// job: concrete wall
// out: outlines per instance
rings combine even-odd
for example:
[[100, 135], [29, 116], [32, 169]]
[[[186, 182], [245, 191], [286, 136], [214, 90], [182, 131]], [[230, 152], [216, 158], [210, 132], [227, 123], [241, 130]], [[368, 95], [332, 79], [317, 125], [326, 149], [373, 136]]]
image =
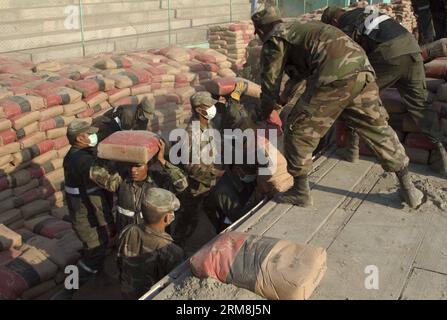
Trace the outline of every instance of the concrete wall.
[[79, 0], [0, 0], [0, 53], [13, 52], [23, 52], [31, 55], [35, 62], [53, 58], [71, 57], [108, 51], [115, 51], [162, 47], [171, 44], [187, 45], [206, 42], [208, 25], [250, 19], [250, 0], [166, 0], [82, 0], [83, 6], [79, 7]]

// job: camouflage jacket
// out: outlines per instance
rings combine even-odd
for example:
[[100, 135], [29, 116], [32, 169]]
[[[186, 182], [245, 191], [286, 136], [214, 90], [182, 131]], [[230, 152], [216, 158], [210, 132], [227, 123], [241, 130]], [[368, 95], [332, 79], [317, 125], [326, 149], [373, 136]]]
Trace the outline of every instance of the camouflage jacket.
[[[90, 172], [90, 179], [102, 188], [111, 192], [117, 192], [122, 184], [127, 180], [129, 180], [128, 173], [118, 171], [115, 163], [105, 160], [97, 159], [91, 167]], [[146, 179], [146, 183], [166, 189], [178, 194], [184, 191], [188, 186], [187, 177], [180, 168], [167, 161], [162, 171], [150, 170]]]
[[[213, 162], [209, 163], [204, 162], [202, 156], [204, 154], [210, 155], [212, 159], [216, 160], [219, 155], [217, 150], [219, 141], [215, 141], [213, 137], [211, 136], [206, 137], [203, 133], [208, 129], [215, 129], [211, 123], [207, 128], [200, 125], [200, 130], [193, 131], [193, 122], [199, 122], [198, 118], [193, 116], [186, 130], [186, 137], [183, 138], [182, 152], [187, 153], [188, 161], [182, 161], [182, 165], [188, 176], [189, 194], [194, 197], [207, 193], [211, 188], [215, 186], [219, 178], [219, 175], [215, 167]], [[193, 143], [201, 142], [199, 146], [193, 148]], [[198, 152], [194, 155], [193, 155], [194, 151]]]
[[141, 226], [131, 225], [121, 234], [118, 252], [118, 267], [120, 275], [121, 289], [123, 296], [128, 299], [138, 299], [156, 283], [187, 258], [182, 249], [175, 244], [171, 236], [165, 232], [161, 233], [154, 230], [146, 226]]
[[332, 26], [315, 21], [311, 22], [290, 22], [277, 24], [264, 42], [261, 54], [262, 73], [261, 78], [262, 93], [261, 97], [262, 107], [265, 114], [270, 113], [274, 105], [279, 102], [280, 89], [283, 75], [286, 70], [290, 78], [294, 78], [296, 83], [306, 79], [308, 90], [329, 84], [335, 81], [351, 78], [357, 73], [363, 71], [374, 71], [363, 49], [340, 30]]

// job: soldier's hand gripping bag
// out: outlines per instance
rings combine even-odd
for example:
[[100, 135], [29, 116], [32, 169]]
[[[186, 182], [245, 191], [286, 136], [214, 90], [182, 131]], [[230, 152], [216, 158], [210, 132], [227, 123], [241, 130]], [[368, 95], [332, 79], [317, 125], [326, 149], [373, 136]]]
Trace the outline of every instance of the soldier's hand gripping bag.
[[124, 162], [145, 164], [155, 156], [159, 152], [158, 143], [159, 137], [155, 134], [151, 132], [134, 130], [135, 131], [122, 131], [116, 132], [101, 142], [98, 146], [98, 157], [103, 159]]
[[225, 77], [221, 78], [218, 78], [214, 80], [207, 82], [205, 86], [207, 90], [214, 95], [221, 96], [226, 96], [231, 94], [235, 88], [236, 83], [239, 81], [245, 81], [248, 85], [246, 90], [245, 95], [256, 98], [260, 98], [261, 91], [261, 87], [257, 84], [245, 79], [233, 77]]
[[322, 248], [299, 244], [289, 241], [235, 232], [229, 232], [220, 235], [212, 242], [205, 246], [190, 259], [191, 268], [194, 275], [200, 278], [214, 278], [222, 282], [244, 288], [268, 299], [275, 300], [301, 300], [309, 298], [323, 277], [326, 271], [326, 251]]

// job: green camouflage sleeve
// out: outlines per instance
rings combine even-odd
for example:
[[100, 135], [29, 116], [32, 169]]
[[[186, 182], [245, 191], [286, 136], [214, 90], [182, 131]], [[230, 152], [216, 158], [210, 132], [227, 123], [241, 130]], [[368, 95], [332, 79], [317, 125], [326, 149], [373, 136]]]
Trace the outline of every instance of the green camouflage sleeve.
[[261, 107], [265, 115], [270, 114], [276, 104], [279, 100], [280, 89], [285, 66], [287, 50], [287, 44], [283, 40], [273, 37], [264, 43], [261, 55], [261, 65], [262, 65], [261, 82], [262, 91], [261, 98]]
[[167, 174], [170, 178], [173, 185], [176, 193], [180, 193], [187, 189], [188, 185], [187, 177], [181, 169], [168, 161], [166, 161], [166, 163], [163, 168]]
[[120, 174], [115, 170], [110, 162], [105, 160], [97, 159], [92, 165], [90, 169], [90, 178], [95, 184], [104, 189], [110, 192], [116, 192], [119, 188], [119, 187], [123, 180]]

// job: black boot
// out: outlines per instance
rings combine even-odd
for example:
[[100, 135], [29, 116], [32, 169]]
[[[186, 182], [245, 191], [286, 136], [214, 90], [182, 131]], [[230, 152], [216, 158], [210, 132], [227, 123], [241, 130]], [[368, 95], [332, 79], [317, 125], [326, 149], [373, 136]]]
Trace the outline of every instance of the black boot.
[[308, 176], [294, 177], [294, 185], [287, 191], [281, 194], [280, 193], [276, 199], [277, 203], [286, 203], [302, 207], [309, 207], [313, 206], [313, 200], [310, 191]]
[[400, 171], [396, 172], [396, 175], [399, 181], [402, 195], [406, 203], [412, 208], [416, 208], [423, 203], [422, 202], [424, 195], [421, 191], [416, 188], [411, 180], [411, 178], [407, 167], [406, 167]]
[[436, 172], [443, 175], [447, 175], [447, 153], [445, 149], [445, 148], [441, 142], [440, 142], [436, 144], [436, 148], [432, 151], [432, 155], [431, 159], [430, 164], [431, 169]]

